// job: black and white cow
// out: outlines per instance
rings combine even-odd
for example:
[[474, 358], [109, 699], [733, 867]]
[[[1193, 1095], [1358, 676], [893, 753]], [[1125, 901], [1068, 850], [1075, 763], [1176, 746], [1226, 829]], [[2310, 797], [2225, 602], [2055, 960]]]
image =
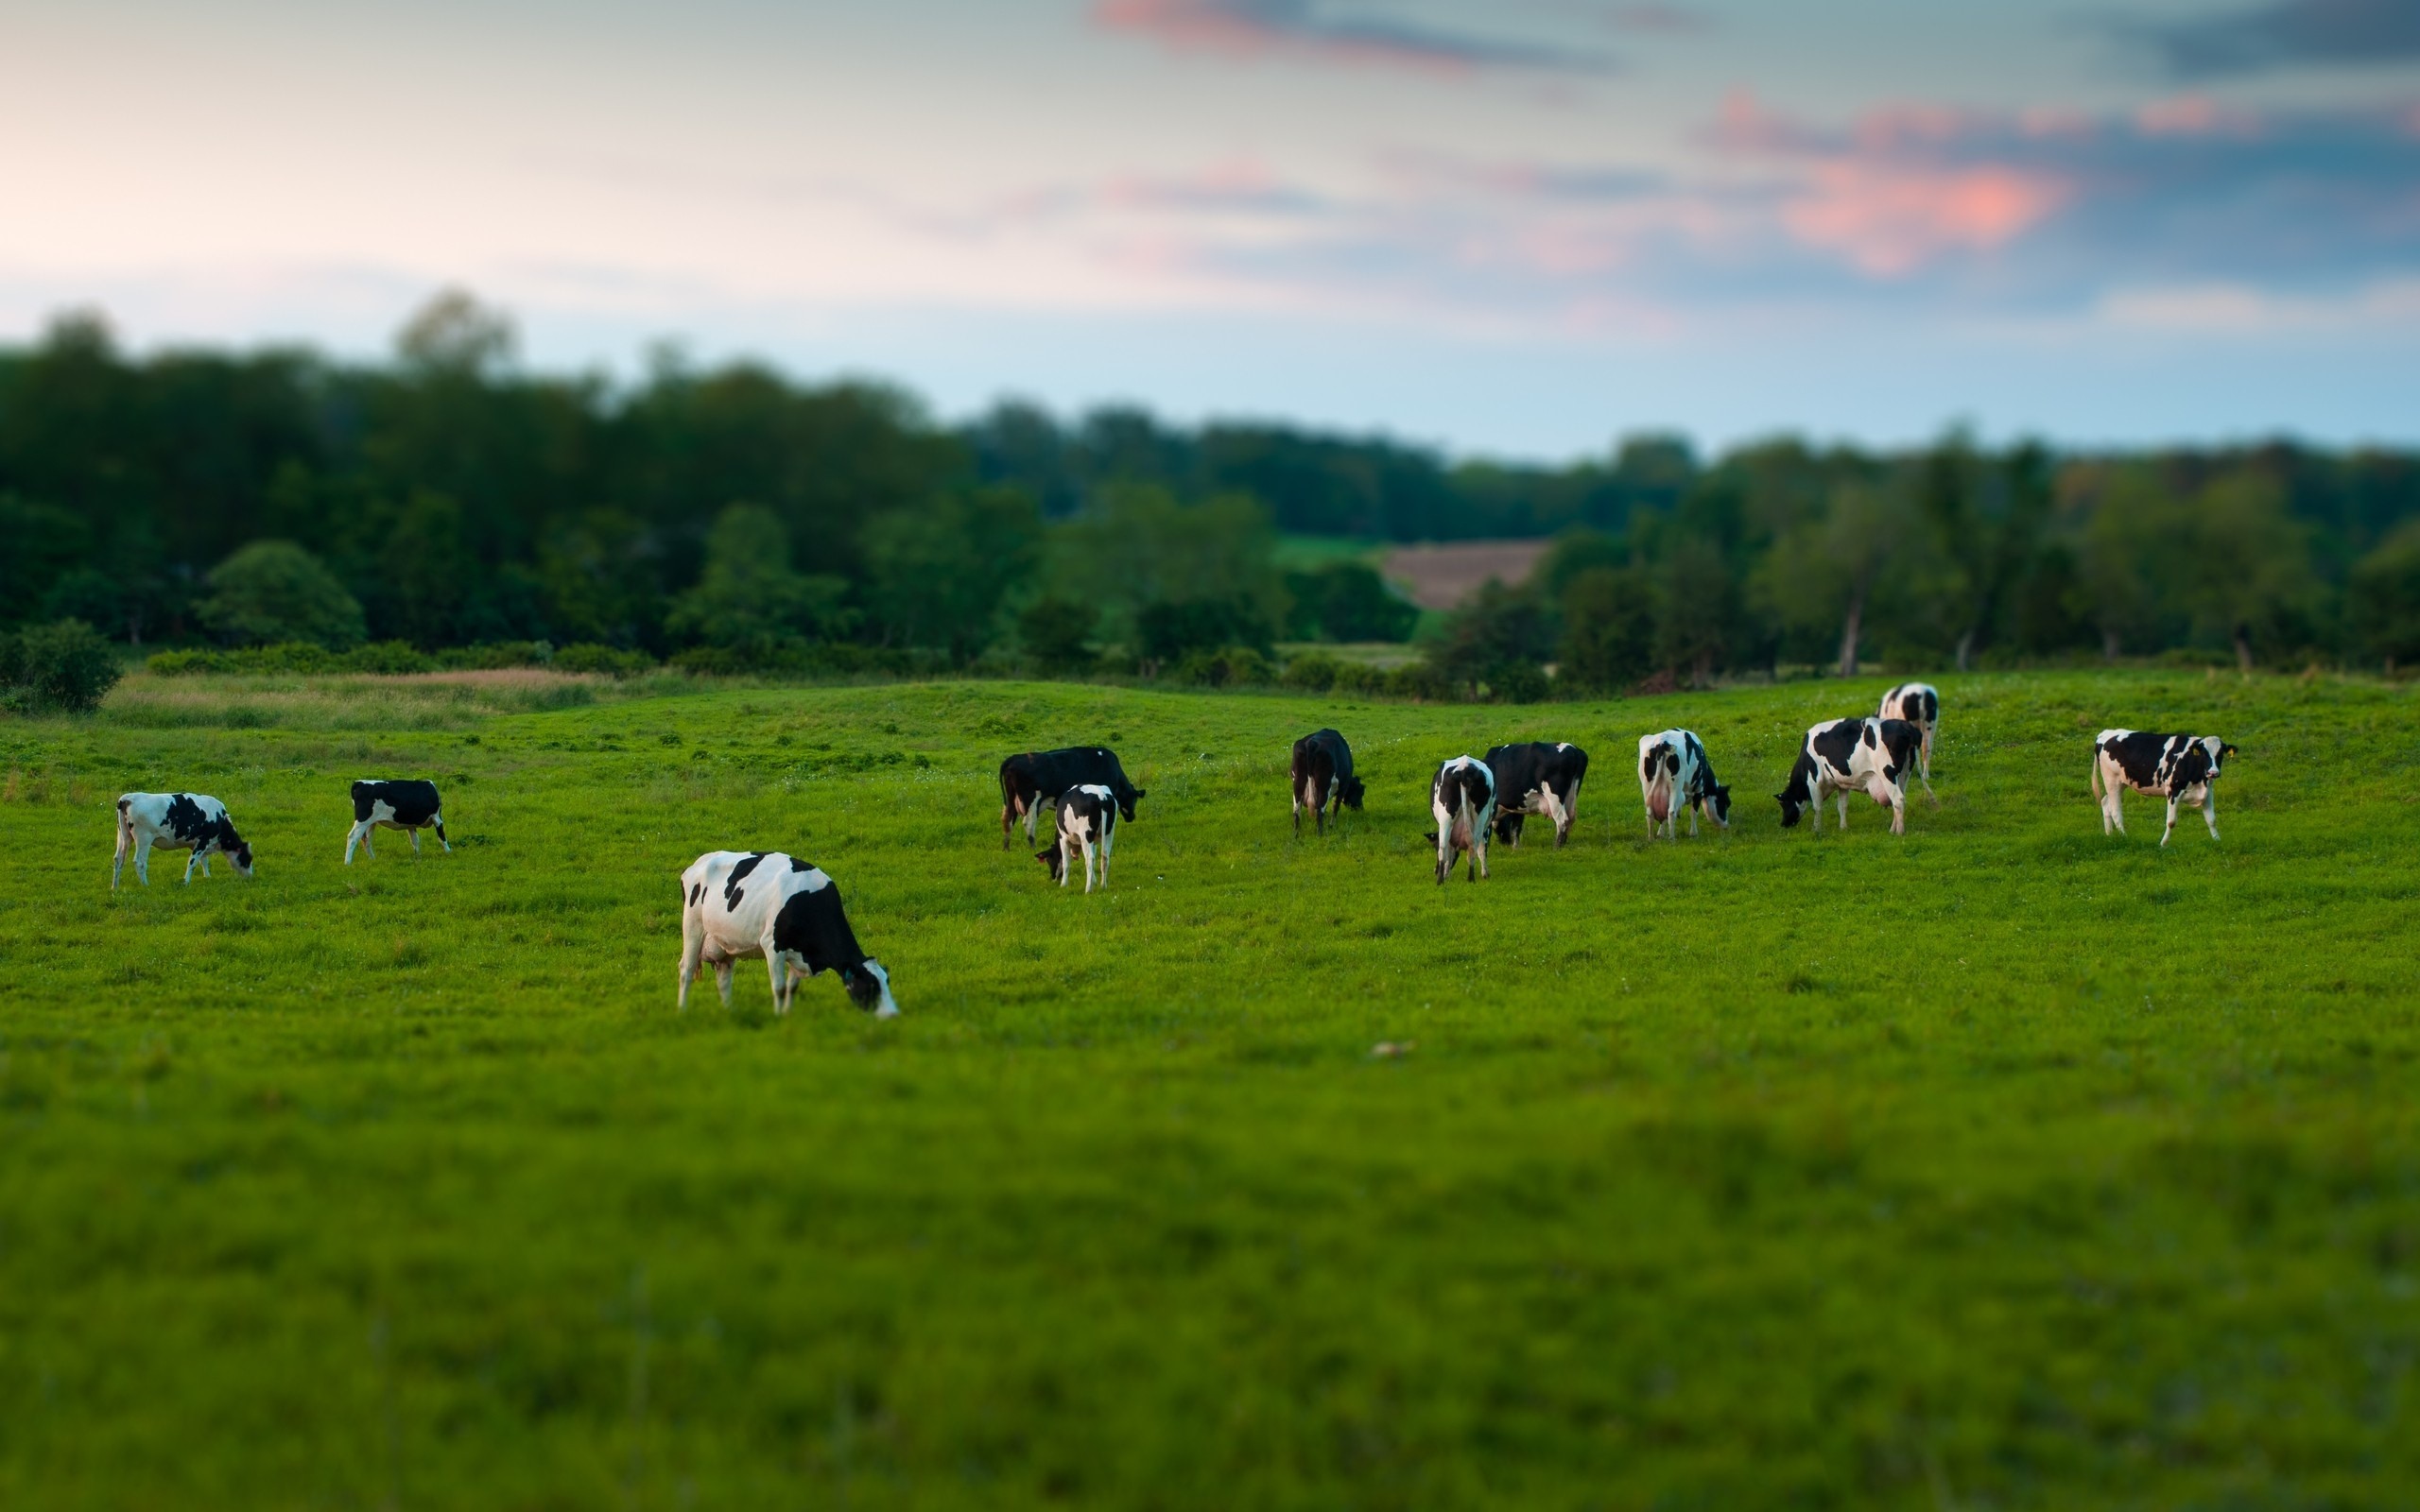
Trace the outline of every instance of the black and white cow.
[[1536, 814], [1549, 817], [1554, 824], [1557, 848], [1564, 845], [1576, 815], [1577, 799], [1589, 761], [1583, 750], [1567, 743], [1523, 743], [1493, 747], [1484, 758], [1495, 782], [1497, 804], [1495, 825], [1495, 836], [1517, 849], [1526, 815]]
[[1364, 785], [1354, 774], [1351, 751], [1344, 738], [1333, 729], [1322, 729], [1298, 740], [1293, 745], [1289, 775], [1295, 833], [1299, 836], [1301, 813], [1307, 807], [1314, 815], [1318, 833], [1322, 834], [1331, 806], [1340, 814], [1345, 806], [1359, 812], [1363, 808]]
[[1115, 752], [1103, 747], [1066, 747], [1045, 752], [1028, 752], [1006, 759], [998, 770], [1004, 806], [1001, 816], [1004, 850], [1010, 845], [1015, 819], [1025, 819], [1028, 843], [1035, 839], [1040, 808], [1073, 787], [1097, 784], [1110, 789], [1125, 820], [1132, 821], [1135, 805], [1147, 793], [1131, 785]]
[[1917, 726], [1921, 735], [1919, 771], [1924, 788], [1929, 798], [1933, 796], [1929, 783], [1929, 768], [1939, 717], [1940, 702], [1938, 692], [1932, 685], [1918, 682], [1910, 682], [1895, 686], [1883, 695], [1876, 717], [1884, 719], [1898, 719]]
[[1651, 838], [1660, 827], [1668, 838], [1677, 838], [1677, 818], [1683, 809], [1689, 812], [1692, 836], [1697, 836], [1699, 814], [1727, 830], [1731, 789], [1717, 781], [1701, 740], [1690, 730], [1674, 729], [1640, 737], [1638, 745], [1642, 795]]
[[1432, 782], [1432, 812], [1438, 828], [1432, 837], [1438, 846], [1436, 876], [1440, 885], [1447, 880], [1457, 851], [1467, 852], [1471, 858], [1470, 882], [1487, 874], [1486, 849], [1496, 799], [1495, 780], [1486, 763], [1465, 754], [1443, 763]]
[[1106, 889], [1115, 831], [1119, 816], [1114, 795], [1108, 787], [1092, 783], [1068, 789], [1057, 799], [1057, 834], [1054, 843], [1037, 853], [1037, 858], [1047, 868], [1053, 880], [1064, 887], [1071, 874], [1076, 854], [1080, 850], [1086, 880], [1085, 893], [1093, 891], [1095, 854], [1098, 850], [1101, 886]]
[[253, 875], [252, 851], [233, 827], [224, 804], [213, 797], [184, 793], [132, 793], [123, 794], [116, 803], [116, 847], [112, 886], [115, 891], [130, 851], [140, 880], [147, 886], [147, 856], [153, 848], [190, 850], [183, 880], [189, 884], [196, 863], [208, 877], [212, 854], [225, 854], [241, 876]]
[[774, 1011], [786, 1015], [800, 980], [835, 970], [854, 1004], [882, 1019], [897, 1015], [887, 971], [861, 950], [846, 917], [837, 885], [821, 869], [779, 852], [716, 851], [701, 856], [682, 873], [683, 948], [679, 972], [679, 1005], [684, 1010], [689, 987], [701, 963], [714, 969], [724, 1006], [730, 1006], [732, 964], [738, 959], [762, 957], [768, 960]]
[[375, 859], [373, 830], [381, 826], [406, 832], [416, 856], [419, 852], [418, 833], [422, 828], [433, 828], [442, 849], [450, 854], [437, 787], [424, 780], [366, 780], [354, 782], [351, 791], [355, 821], [347, 842], [345, 864], [351, 865], [356, 846], [367, 846], [371, 859]]
[[1892, 833], [1905, 833], [1906, 777], [1915, 762], [1922, 733], [1905, 720], [1855, 717], [1810, 726], [1786, 789], [1775, 796], [1782, 808], [1784, 827], [1793, 827], [1804, 810], [1814, 809], [1814, 833], [1820, 834], [1822, 806], [1826, 799], [1838, 795], [1841, 826], [1845, 829], [1849, 792], [1862, 792], [1893, 809]]
[[2158, 734], [2112, 728], [2096, 736], [2092, 786], [2102, 814], [2105, 833], [2124, 833], [2121, 787], [2167, 799], [2167, 826], [2160, 845], [2165, 846], [2172, 835], [2180, 806], [2200, 807], [2213, 839], [2219, 839], [2215, 817], [2215, 794], [2210, 784], [2220, 776], [2223, 759], [2237, 754], [2237, 747], [2217, 737]]

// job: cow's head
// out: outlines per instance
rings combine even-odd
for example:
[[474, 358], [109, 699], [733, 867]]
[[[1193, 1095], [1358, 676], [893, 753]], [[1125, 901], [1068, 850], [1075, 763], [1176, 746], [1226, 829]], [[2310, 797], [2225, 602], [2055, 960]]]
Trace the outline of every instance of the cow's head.
[[248, 878], [253, 875], [253, 855], [248, 843], [238, 842], [234, 848], [226, 853], [239, 874]]
[[1785, 828], [1793, 828], [1799, 820], [1806, 805], [1799, 796], [1792, 792], [1787, 791], [1773, 795], [1782, 809], [1782, 823]]
[[2218, 746], [2211, 758], [2210, 765], [2211, 775], [2215, 777], [2220, 773], [2224, 759], [2238, 754], [2238, 748], [2235, 745], [2221, 742]]
[[851, 999], [860, 1009], [871, 1011], [877, 1018], [896, 1017], [899, 1010], [890, 993], [888, 972], [878, 962], [869, 958], [854, 968], [841, 968], [842, 982]]
[[1707, 793], [1704, 801], [1705, 812], [1718, 825], [1727, 828], [1731, 803], [1731, 790], [1727, 785], [1716, 784]]
[[1357, 777], [1346, 777], [1339, 786], [1338, 799], [1343, 806], [1358, 811], [1363, 809], [1364, 784]]
[[1053, 882], [1060, 881], [1063, 874], [1063, 857], [1059, 846], [1053, 845], [1036, 852], [1036, 859], [1046, 868]]
[[1523, 825], [1525, 812], [1517, 810], [1499, 810], [1494, 819], [1493, 828], [1497, 841], [1509, 844], [1513, 843]]
[[1131, 822], [1135, 818], [1134, 806], [1147, 795], [1145, 790], [1135, 789], [1129, 795], [1118, 798], [1117, 802], [1120, 816], [1124, 821]]

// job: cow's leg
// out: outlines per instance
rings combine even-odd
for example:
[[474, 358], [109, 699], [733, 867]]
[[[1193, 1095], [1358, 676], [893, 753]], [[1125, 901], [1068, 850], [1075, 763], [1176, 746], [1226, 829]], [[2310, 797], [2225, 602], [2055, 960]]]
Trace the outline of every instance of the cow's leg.
[[134, 858], [139, 880], [147, 887], [147, 861], [152, 846], [152, 837], [147, 834], [137, 838]]
[[375, 860], [374, 834], [376, 825], [373, 820], [363, 826], [362, 843], [365, 850], [371, 859]]
[[1113, 850], [1115, 829], [1113, 819], [1103, 833], [1100, 847], [1100, 874], [1102, 886], [1105, 890], [1108, 885], [1110, 862]]
[[418, 828], [412, 828], [406, 831], [414, 855], [418, 857], [420, 853], [420, 848], [418, 840]]
[[450, 853], [450, 844], [447, 839], [441, 815], [433, 816], [433, 825], [436, 836], [440, 840], [441, 850], [446, 853]]
[[1891, 803], [1893, 814], [1892, 833], [1896, 834], [1904, 834], [1904, 824], [1906, 799], [1904, 788], [1894, 788], [1892, 793]]
[[2214, 841], [2220, 839], [2215, 817], [2215, 788], [2206, 790], [2202, 807], [2206, 825]]
[[1702, 800], [1691, 802], [1688, 806], [1688, 812], [1691, 822], [1691, 833], [1693, 839], [1699, 836], [1699, 810]]
[[1083, 855], [1086, 879], [1085, 893], [1087, 897], [1094, 888], [1094, 877], [1097, 847], [1088, 836], [1083, 842]]
[[1812, 817], [1812, 834], [1820, 837], [1822, 818], [1829, 795], [1820, 783], [1813, 786]]
[[354, 859], [356, 850], [365, 838], [370, 828], [370, 821], [364, 820], [356, 823], [349, 833], [345, 855], [345, 865], [350, 866]]
[[678, 973], [679, 987], [676, 1010], [685, 1011], [686, 999], [691, 984], [697, 973], [703, 946], [703, 920], [695, 908], [684, 908], [683, 922], [683, 944]]
[[787, 973], [782, 951], [769, 949], [767, 953], [768, 966], [773, 1011], [777, 1015], [786, 1015], [788, 1008], [787, 995]]
[[1303, 805], [1301, 794], [1297, 792], [1292, 797], [1291, 803], [1293, 830], [1295, 836], [1299, 839], [1300, 830], [1300, 820]]
[[211, 859], [212, 852], [206, 849], [197, 850], [196, 854], [199, 859], [203, 876], [207, 879], [212, 875]]
[[132, 846], [131, 829], [121, 816], [116, 840], [112, 877], [112, 891], [117, 890], [127, 858]]
[[1453, 845], [1451, 837], [1452, 821], [1448, 819], [1440, 822], [1438, 837], [1438, 851], [1436, 867], [1436, 880], [1441, 886], [1446, 881], [1452, 868]]
[[1063, 831], [1057, 841], [1060, 854], [1059, 880], [1063, 889], [1068, 885], [1069, 874], [1075, 860], [1075, 853], [1071, 848], [1069, 837]]
[[1013, 833], [1014, 809], [1012, 803], [1004, 802], [1001, 815], [1002, 847], [1004, 850], [1010, 848]]
[[722, 1005], [727, 1009], [732, 1005], [732, 980], [734, 962], [728, 955], [714, 957], [711, 962], [716, 974], [718, 992]]
[[203, 851], [197, 846], [189, 853], [188, 863], [182, 879], [185, 884], [189, 885], [195, 866], [202, 859]]
[[2179, 802], [2177, 797], [2172, 794], [2168, 798], [2167, 810], [2167, 823], [2161, 843], [2163, 849], [2171, 837], [2178, 814]]

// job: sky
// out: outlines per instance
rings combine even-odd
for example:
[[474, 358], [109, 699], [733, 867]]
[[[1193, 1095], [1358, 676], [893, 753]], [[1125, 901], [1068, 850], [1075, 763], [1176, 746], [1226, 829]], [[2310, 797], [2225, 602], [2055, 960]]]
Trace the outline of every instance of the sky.
[[1015, 396], [1062, 411], [1138, 403], [1178, 421], [1237, 417], [1392, 435], [1458, 453], [1557, 459], [1601, 453], [1624, 433], [1677, 429], [1710, 448], [1780, 431], [1889, 445], [1954, 424], [2085, 446], [2298, 435], [2320, 442], [2420, 442], [2420, 0], [887, 0], [883, 3], [244, 0], [16, 0], [0, 10], [0, 343], [33, 341], [61, 309], [100, 308], [130, 349], [305, 342], [343, 357], [379, 357], [415, 305], [457, 285], [513, 315], [527, 366], [634, 376], [671, 351], [697, 364], [754, 356], [805, 380], [865, 374], [899, 383], [949, 420]]

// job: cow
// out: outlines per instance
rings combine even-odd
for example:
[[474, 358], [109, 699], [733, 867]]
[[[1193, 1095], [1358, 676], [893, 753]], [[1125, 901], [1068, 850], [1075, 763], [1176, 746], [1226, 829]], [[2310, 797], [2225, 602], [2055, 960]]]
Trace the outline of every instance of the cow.
[[1910, 682], [1895, 686], [1882, 696], [1877, 714], [1879, 718], [1903, 720], [1916, 726], [1921, 733], [1919, 773], [1927, 798], [1934, 797], [1929, 782], [1929, 769], [1939, 715], [1940, 701], [1937, 690], [1928, 683]]
[[240, 876], [253, 875], [252, 849], [237, 833], [222, 802], [213, 797], [185, 793], [128, 793], [116, 801], [116, 848], [111, 886], [116, 891], [130, 851], [140, 880], [147, 886], [147, 858], [152, 848], [190, 850], [183, 879], [188, 885], [197, 863], [206, 877], [210, 875], [209, 858], [214, 854], [225, 854]]
[[1331, 806], [1339, 815], [1345, 806], [1358, 812], [1363, 808], [1364, 785], [1354, 774], [1351, 751], [1345, 740], [1334, 729], [1322, 729], [1298, 740], [1293, 745], [1289, 775], [1295, 833], [1299, 836], [1301, 813], [1307, 807], [1314, 815], [1318, 833], [1322, 834]]
[[2161, 844], [2164, 848], [2173, 833], [2180, 805], [2200, 807], [2214, 842], [2219, 838], [2215, 816], [2215, 794], [2210, 784], [2220, 776], [2223, 759], [2237, 754], [2237, 747], [2217, 737], [2158, 734], [2112, 728], [2096, 736], [2091, 785], [2101, 811], [2105, 833], [2124, 833], [2121, 787], [2167, 799], [2167, 825]]
[[1677, 818], [1682, 810], [1689, 811], [1692, 837], [1697, 836], [1700, 813], [1719, 826], [1727, 830], [1731, 790], [1716, 779], [1702, 742], [1691, 730], [1673, 729], [1641, 737], [1638, 744], [1640, 783], [1651, 838], [1660, 827], [1667, 837], [1677, 839]]
[[1468, 853], [1471, 859], [1469, 880], [1475, 882], [1487, 873], [1486, 850], [1496, 797], [1495, 778], [1486, 763], [1465, 754], [1443, 763], [1432, 782], [1432, 812], [1438, 827], [1432, 837], [1438, 846], [1436, 879], [1441, 885], [1448, 879], [1457, 850]]
[[375, 859], [373, 830], [381, 826], [407, 833], [416, 857], [419, 853], [418, 833], [422, 828], [433, 828], [442, 849], [450, 854], [437, 787], [424, 780], [365, 780], [353, 782], [351, 789], [355, 822], [348, 838], [344, 864], [351, 865], [356, 846], [367, 846], [371, 859]]
[[1781, 806], [1784, 828], [1794, 827], [1805, 809], [1815, 810], [1813, 832], [1820, 835], [1822, 804], [1838, 794], [1841, 827], [1845, 828], [1849, 791], [1860, 791], [1893, 809], [1892, 833], [1905, 833], [1906, 777], [1915, 760], [1922, 734], [1912, 723], [1895, 719], [1853, 717], [1821, 723], [1809, 728], [1785, 790], [1775, 796]]
[[1096, 746], [1024, 753], [1006, 759], [999, 767], [999, 782], [1004, 804], [1001, 816], [1004, 850], [1011, 843], [1015, 818], [1025, 819], [1028, 844], [1035, 840], [1040, 807], [1075, 786], [1096, 784], [1110, 788], [1124, 820], [1132, 821], [1135, 806], [1147, 794], [1130, 783], [1115, 752]]
[[1114, 794], [1105, 785], [1092, 784], [1072, 787], [1057, 798], [1057, 835], [1052, 845], [1037, 852], [1037, 859], [1047, 868], [1053, 880], [1064, 887], [1071, 874], [1076, 852], [1081, 851], [1086, 878], [1086, 895], [1092, 891], [1096, 849], [1098, 854], [1100, 883], [1104, 890], [1108, 885], [1109, 866], [1118, 815]]
[[1550, 818], [1554, 824], [1557, 849], [1564, 845], [1575, 818], [1577, 797], [1589, 762], [1585, 751], [1567, 743], [1520, 743], [1491, 747], [1484, 759], [1493, 778], [1498, 801], [1495, 822], [1495, 838], [1518, 848], [1526, 816], [1534, 813]]
[[853, 1003], [881, 1019], [898, 1014], [885, 969], [863, 953], [845, 916], [838, 889], [827, 873], [781, 852], [714, 851], [701, 856], [682, 873], [683, 949], [679, 971], [678, 1006], [684, 1011], [689, 987], [701, 963], [714, 969], [724, 1007], [730, 1006], [732, 965], [739, 959], [762, 956], [768, 961], [774, 1012], [787, 1014], [799, 982], [827, 971], [836, 971]]

